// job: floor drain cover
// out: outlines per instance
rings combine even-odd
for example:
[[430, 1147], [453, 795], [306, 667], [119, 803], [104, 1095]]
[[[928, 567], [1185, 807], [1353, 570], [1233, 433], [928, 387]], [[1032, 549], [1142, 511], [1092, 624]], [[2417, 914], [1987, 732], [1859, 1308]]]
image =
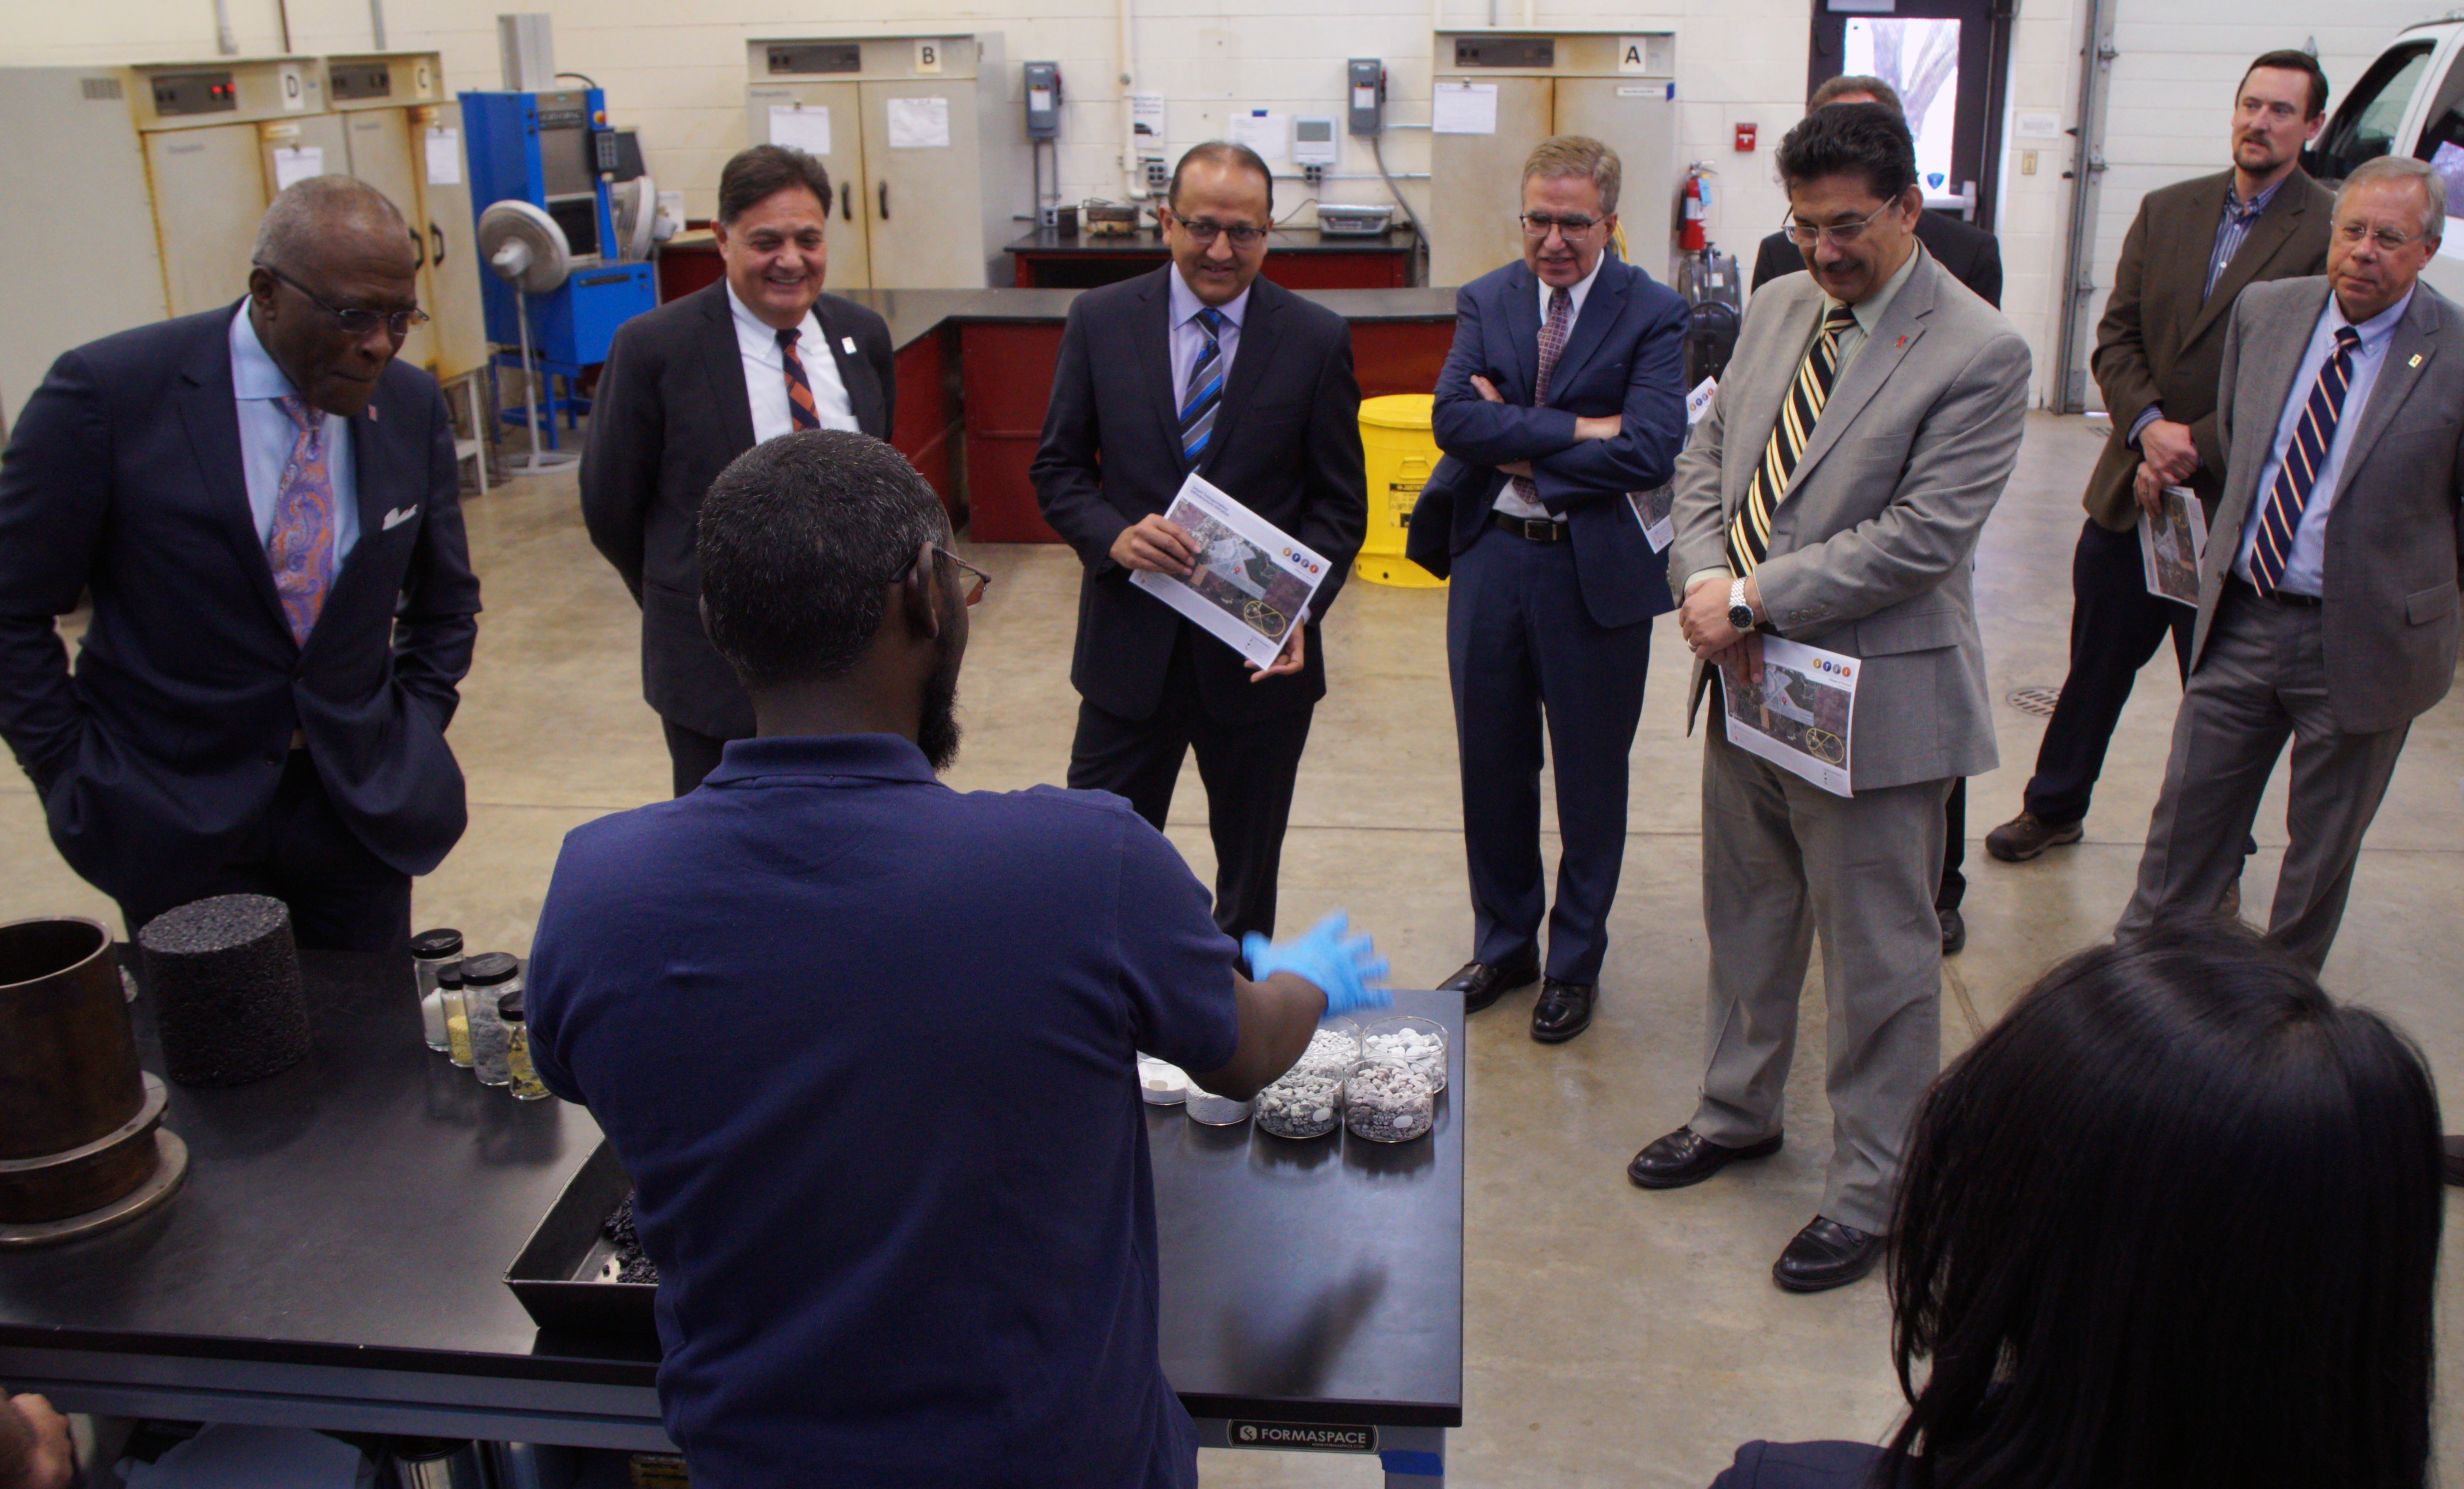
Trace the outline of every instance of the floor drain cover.
[[2007, 701], [2013, 707], [2023, 712], [2042, 717], [2050, 717], [2054, 712], [2061, 691], [2058, 686], [2035, 685], [2016, 689], [2008, 695]]

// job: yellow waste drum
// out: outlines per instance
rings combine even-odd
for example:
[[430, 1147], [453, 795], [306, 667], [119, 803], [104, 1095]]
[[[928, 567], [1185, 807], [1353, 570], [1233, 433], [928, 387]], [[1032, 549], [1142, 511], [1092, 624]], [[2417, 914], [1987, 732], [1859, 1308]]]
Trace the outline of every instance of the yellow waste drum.
[[1354, 570], [1362, 577], [1377, 584], [1413, 588], [1442, 588], [1445, 583], [1403, 556], [1411, 512], [1440, 456], [1432, 433], [1432, 396], [1428, 394], [1394, 394], [1364, 400], [1360, 406], [1359, 422], [1365, 460], [1369, 527]]

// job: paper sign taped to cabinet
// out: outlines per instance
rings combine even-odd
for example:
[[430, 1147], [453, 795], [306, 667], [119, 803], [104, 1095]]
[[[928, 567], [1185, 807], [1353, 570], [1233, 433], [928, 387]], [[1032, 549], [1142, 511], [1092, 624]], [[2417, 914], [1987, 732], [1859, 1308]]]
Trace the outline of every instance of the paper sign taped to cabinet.
[[892, 98], [886, 100], [890, 147], [894, 148], [945, 148], [950, 146], [949, 99], [942, 96]]
[[802, 151], [817, 158], [825, 157], [831, 152], [831, 132], [830, 110], [825, 106], [774, 105], [769, 108], [770, 143]]
[[275, 183], [276, 191], [286, 189], [298, 182], [324, 173], [322, 147], [313, 146], [276, 147], [274, 153]]
[[448, 187], [461, 185], [463, 180], [462, 154], [458, 129], [433, 127], [427, 130], [424, 137], [426, 180], [429, 186]]
[[1432, 129], [1437, 133], [1476, 134], [1496, 134], [1498, 88], [1494, 83], [1445, 83], [1436, 85], [1433, 97]]

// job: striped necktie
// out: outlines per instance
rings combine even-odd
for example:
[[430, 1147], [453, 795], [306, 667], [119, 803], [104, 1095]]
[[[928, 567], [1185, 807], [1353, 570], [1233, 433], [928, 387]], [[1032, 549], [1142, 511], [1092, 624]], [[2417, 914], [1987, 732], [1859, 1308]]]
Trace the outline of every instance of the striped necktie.
[[[1551, 297], [1548, 313], [1537, 341], [1538, 363], [1533, 400], [1534, 408], [1545, 406], [1554, 368], [1566, 341], [1571, 320], [1571, 295], [1568, 289], [1557, 286]], [[1511, 485], [1518, 497], [1526, 502], [1539, 504], [1536, 483], [1529, 477], [1511, 477]]]
[[1749, 483], [1746, 499], [1729, 525], [1727, 547], [1730, 567], [1740, 578], [1750, 574], [1767, 554], [1772, 517], [1821, 413], [1837, 373], [1838, 340], [1855, 322], [1853, 307], [1836, 304], [1825, 316], [1819, 332], [1806, 352]]
[[1225, 318], [1216, 308], [1206, 306], [1194, 317], [1206, 340], [1191, 368], [1177, 428], [1186, 463], [1195, 468], [1208, 446], [1223, 386], [1219, 332]]
[[817, 408], [806, 372], [796, 348], [801, 332], [800, 328], [788, 328], [776, 332], [781, 353], [793, 430], [820, 429]]
[[2262, 595], [2272, 593], [2280, 584], [2308, 499], [2333, 440], [2350, 381], [2351, 364], [2362, 339], [2356, 329], [2347, 324], [2336, 329], [2336, 349], [2320, 371], [2270, 492], [2250, 558], [2251, 584]]
[[324, 416], [296, 394], [281, 396], [276, 402], [297, 428], [293, 448], [283, 467], [274, 505], [272, 528], [267, 546], [269, 561], [287, 624], [297, 642], [304, 644], [321, 611], [334, 572], [336, 500], [324, 437]]

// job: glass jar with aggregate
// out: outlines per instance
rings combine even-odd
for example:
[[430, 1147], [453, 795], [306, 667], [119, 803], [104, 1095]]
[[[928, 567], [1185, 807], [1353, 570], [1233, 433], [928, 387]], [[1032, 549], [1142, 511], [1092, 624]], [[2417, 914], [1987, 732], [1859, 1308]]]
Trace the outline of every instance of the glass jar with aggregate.
[[468, 958], [464, 962], [465, 1001], [473, 1073], [481, 1084], [499, 1087], [510, 1085], [509, 1035], [498, 1011], [500, 998], [522, 990], [519, 962], [510, 954], [491, 952]]
[[1347, 1070], [1360, 1056], [1359, 1027], [1348, 1019], [1337, 1019], [1315, 1030], [1307, 1047], [1286, 1074], [1263, 1090], [1258, 1097], [1255, 1119], [1258, 1129], [1289, 1140], [1314, 1138], [1333, 1131], [1339, 1122], [1342, 1087]]
[[1353, 1135], [1379, 1143], [1405, 1143], [1425, 1136], [1433, 1126], [1436, 1090], [1427, 1078], [1403, 1061], [1364, 1057], [1351, 1065], [1344, 1086], [1344, 1120]]
[[1437, 1092], [1445, 1089], [1447, 1062], [1445, 1029], [1434, 1020], [1417, 1015], [1397, 1015], [1376, 1020], [1365, 1027], [1360, 1054], [1367, 1057], [1395, 1059], [1408, 1065], [1428, 1079]]
[[416, 985], [419, 997], [425, 1042], [431, 1051], [446, 1052], [451, 1048], [439, 978], [442, 969], [459, 963], [464, 940], [458, 930], [443, 928], [418, 934], [410, 941]]

